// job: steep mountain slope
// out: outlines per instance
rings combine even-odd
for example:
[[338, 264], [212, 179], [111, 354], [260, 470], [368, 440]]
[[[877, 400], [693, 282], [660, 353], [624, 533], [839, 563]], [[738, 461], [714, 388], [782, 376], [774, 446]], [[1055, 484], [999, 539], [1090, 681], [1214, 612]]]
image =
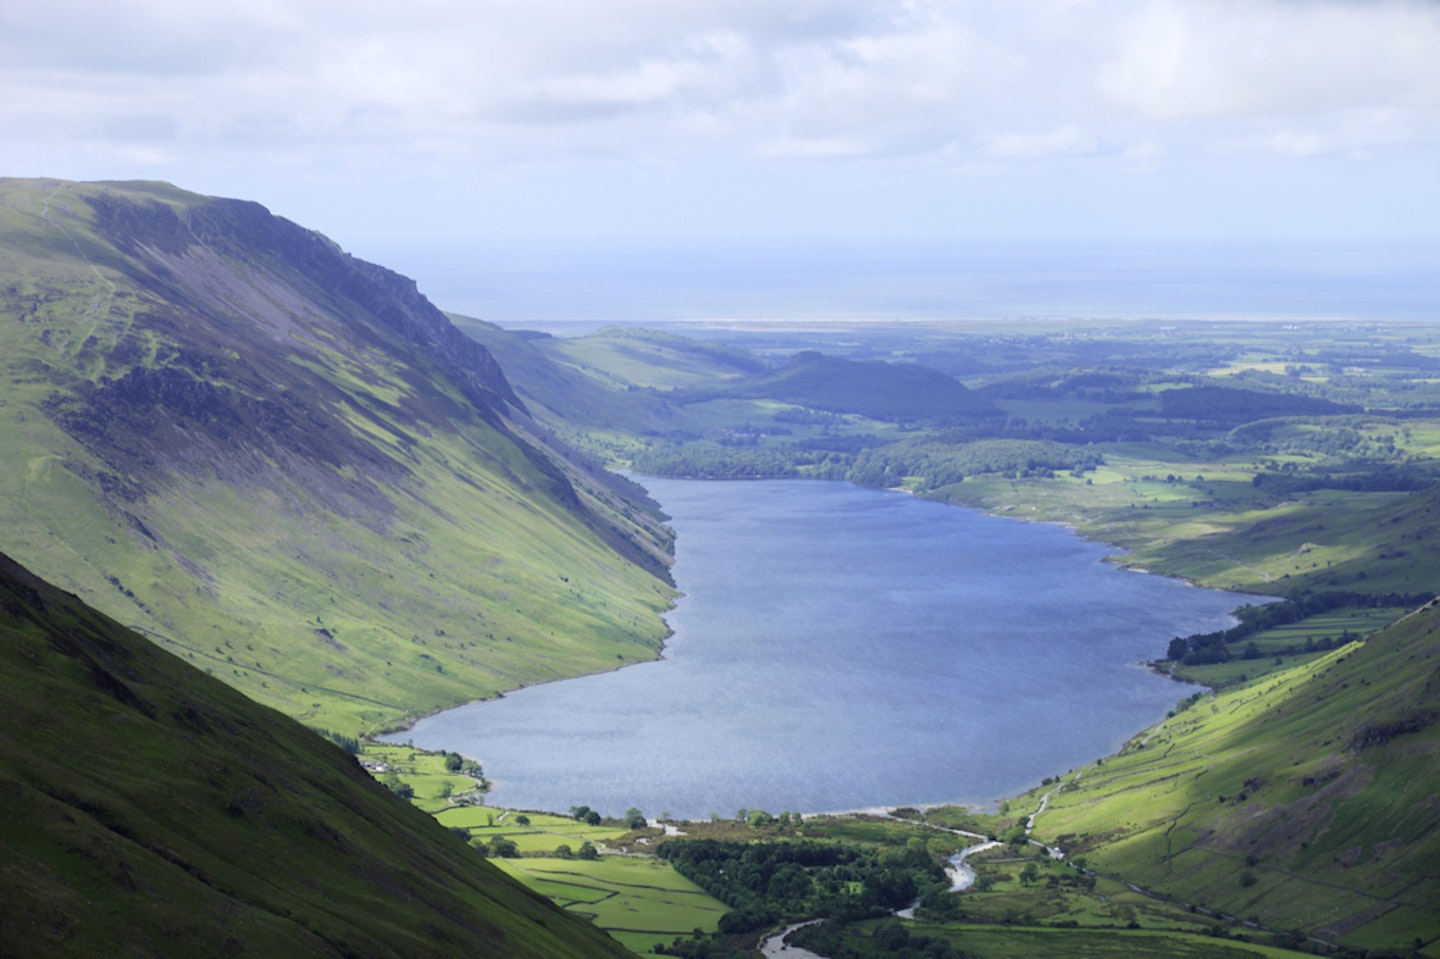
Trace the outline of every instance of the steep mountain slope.
[[664, 391], [691, 386], [707, 386], [717, 381], [730, 381], [764, 372], [765, 364], [747, 351], [653, 329], [626, 327], [610, 327], [588, 336], [537, 341], [537, 345], [557, 363], [569, 366], [614, 388], [625, 389], [633, 386]]
[[1440, 605], [1433, 603], [1361, 643], [1350, 644], [1317, 661], [1204, 697], [1132, 743], [1125, 751], [1089, 768], [1055, 795], [1037, 821], [1036, 834], [1089, 858], [1091, 866], [1182, 899], [1283, 930], [1294, 929], [1368, 948], [1405, 949], [1440, 937], [1440, 647]]
[[199, 672], [0, 556], [0, 952], [6, 955], [135, 956], [531, 957], [549, 959], [629, 955], [595, 927], [513, 884], [458, 838], [378, 784], [341, 750], [295, 723]]
[[[668, 342], [679, 338], [643, 330], [607, 331], [572, 342], [530, 331], [511, 331], [470, 317], [454, 316], [456, 327], [485, 346], [503, 365], [508, 379], [536, 418], [582, 442], [593, 442], [609, 428], [639, 433], [673, 429], [687, 425], [682, 413], [667, 399], [667, 391], [640, 388], [599, 365], [609, 359], [632, 370], [643, 370], [650, 379], [667, 381], [683, 374], [669, 371], [677, 368], [692, 376], [703, 358], [697, 351], [666, 349]], [[715, 362], [714, 376], [723, 375], [728, 366]], [[594, 347], [592, 355], [585, 355], [585, 343]]]
[[584, 464], [537, 430], [489, 351], [458, 332], [405, 278], [348, 256], [323, 237], [244, 202], [201, 197], [161, 184], [91, 184], [0, 180], [0, 438], [7, 452], [0, 469], [6, 548], [41, 574], [259, 699], [316, 725], [354, 732], [498, 691], [654, 656], [665, 630], [656, 613], [668, 604], [668, 532], [639, 488]]

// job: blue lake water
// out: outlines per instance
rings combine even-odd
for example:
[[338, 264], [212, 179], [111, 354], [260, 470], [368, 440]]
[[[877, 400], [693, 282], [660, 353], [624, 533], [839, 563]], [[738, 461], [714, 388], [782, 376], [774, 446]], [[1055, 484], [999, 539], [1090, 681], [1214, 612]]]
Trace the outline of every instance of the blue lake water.
[[1111, 550], [1055, 525], [1033, 524], [840, 483], [801, 481], [717, 482], [647, 479], [642, 480], [670, 515], [678, 536], [675, 578], [685, 594], [667, 618], [674, 632], [663, 660], [522, 690], [429, 717], [393, 739], [478, 757], [495, 785], [492, 801], [506, 806], [563, 811], [583, 803], [613, 816], [630, 806], [694, 819], [749, 808], [821, 812], [910, 804], [993, 801], [1112, 751], [1191, 691], [1135, 664], [1162, 655], [1170, 637], [1224, 627], [1230, 611], [1248, 599], [1102, 563]]

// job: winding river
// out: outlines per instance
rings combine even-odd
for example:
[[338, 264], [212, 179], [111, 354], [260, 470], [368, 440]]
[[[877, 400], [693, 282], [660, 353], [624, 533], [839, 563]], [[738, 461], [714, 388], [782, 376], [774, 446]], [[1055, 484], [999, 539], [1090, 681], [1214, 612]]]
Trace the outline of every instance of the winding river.
[[495, 785], [492, 801], [513, 807], [563, 810], [583, 804], [613, 815], [635, 805], [651, 815], [703, 818], [744, 808], [817, 812], [948, 802], [985, 803], [1112, 751], [1188, 692], [1136, 664], [1162, 654], [1171, 636], [1221, 628], [1243, 598], [1118, 568], [1101, 560], [1115, 551], [1054, 525], [1028, 523], [845, 484], [808, 481], [712, 482], [645, 479], [678, 531], [676, 579], [684, 595], [667, 618], [674, 632], [663, 659], [604, 674], [533, 687], [429, 717], [393, 739], [478, 757]]

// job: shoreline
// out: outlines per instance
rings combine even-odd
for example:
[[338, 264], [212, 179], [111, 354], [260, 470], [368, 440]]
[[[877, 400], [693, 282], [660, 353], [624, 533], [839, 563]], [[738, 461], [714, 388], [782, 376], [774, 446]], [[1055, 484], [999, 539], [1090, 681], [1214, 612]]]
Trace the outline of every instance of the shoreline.
[[[1245, 596], [1239, 589], [1205, 586], [1185, 576], [1156, 571], [1146, 567], [1116, 561], [1130, 551], [1125, 548], [1083, 532], [1073, 523], [1061, 520], [1045, 520], [1013, 515], [1014, 505], [997, 508], [989, 508], [927, 496], [904, 488], [876, 489], [842, 479], [827, 481], [843, 483], [853, 488], [881, 493], [902, 493], [914, 499], [934, 502], [939, 506], [960, 508], [995, 518], [1054, 526], [1080, 539], [1115, 551], [1097, 560], [1122, 570], [1174, 580], [1194, 588]], [[413, 730], [421, 721], [455, 709], [502, 699], [509, 693], [559, 682], [612, 673], [632, 666], [663, 661], [676, 633], [668, 618], [687, 594], [672, 584], [673, 595], [667, 608], [655, 614], [666, 629], [652, 657], [625, 662], [592, 672], [581, 672], [508, 688], [493, 695], [459, 702], [411, 717], [399, 725], [373, 734], [375, 739], [392, 744], [407, 742], [393, 738]], [[994, 812], [1005, 802], [1019, 797], [1040, 785], [1038, 781], [1017, 792], [977, 799], [973, 798], [920, 803], [904, 802], [897, 805], [930, 808], [949, 805], [960, 806], [982, 812]], [[818, 481], [810, 477], [682, 477], [653, 475], [655, 479], [695, 482]], [[851, 809], [829, 809], [800, 813], [808, 816], [888, 815], [888, 808], [871, 806]], [[1161, 679], [1207, 689], [1203, 684], [1176, 677], [1155, 665], [1162, 660], [1140, 660], [1131, 662]], [[643, 483], [651, 474], [616, 471], [620, 475], [640, 485], [653, 500], [655, 494]], [[1152, 722], [1129, 733], [1127, 739], [1141, 734], [1166, 717], [1160, 712]], [[1238, 603], [1226, 614], [1234, 623], [1236, 610], [1244, 603]], [[677, 819], [676, 821], [700, 822], [704, 819]], [[468, 757], [483, 761], [483, 757]]]

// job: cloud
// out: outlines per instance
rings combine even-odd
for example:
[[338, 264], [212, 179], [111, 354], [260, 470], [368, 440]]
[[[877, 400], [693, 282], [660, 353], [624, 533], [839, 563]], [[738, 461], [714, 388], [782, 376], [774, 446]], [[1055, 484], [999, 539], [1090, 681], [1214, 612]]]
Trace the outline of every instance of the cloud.
[[1077, 156], [1092, 155], [1099, 152], [1099, 145], [1096, 139], [1072, 124], [1041, 134], [1023, 134], [1013, 133], [993, 135], [987, 138], [989, 155], [996, 158], [1030, 160], [1053, 156]]
[[810, 175], [824, 165], [865, 170], [863, 181], [904, 191], [918, 176], [933, 190], [948, 176], [1064, 175], [1068, 169], [1110, 169], [1116, 178], [1229, 163], [1215, 179], [1243, 176], [1246, 157], [1313, 163], [1415, 150], [1432, 156], [1440, 144], [1440, 4], [1418, 0], [250, 0], [196, 5], [191, 0], [54, 0], [0, 5], [0, 159], [10, 170], [63, 176], [193, 176], [240, 184], [264, 171], [310, 185], [343, 176], [412, 185], [426, 179], [545, 187], [544, 178], [602, 184], [616, 175], [712, 192], [726, 178], [774, 176], [780, 168], [795, 169], [790, 183], [854, 183], [860, 172]]
[[1440, 109], [1440, 79], [1434, 65], [1440, 61], [1440, 7], [1430, 3], [1394, 2], [1361, 3], [1338, 0], [1303, 0], [1291, 3], [1263, 3], [1223, 0], [1202, 4], [1172, 0], [1156, 0], [1116, 25], [1116, 52], [1098, 68], [1098, 88], [1109, 100], [1140, 117], [1156, 120], [1199, 117], [1288, 117], [1318, 115], [1382, 105], [1428, 110]]
[[283, 128], [342, 136], [354, 130], [402, 135], [422, 131], [459, 141], [494, 138], [493, 123], [587, 124], [624, 114], [646, 113], [655, 137], [682, 151], [700, 116], [733, 137], [730, 149], [775, 154], [775, 143], [844, 142], [876, 152], [931, 150], [969, 139], [987, 154], [1026, 158], [1007, 145], [1017, 128], [1140, 130], [1153, 139], [1195, 136], [1190, 121], [1228, 122], [1263, 119], [1277, 135], [1300, 119], [1381, 107], [1412, 112], [1415, 128], [1433, 134], [1440, 105], [1440, 7], [1428, 3], [1321, 0], [1045, 0], [1000, 6], [973, 0], [811, 2], [610, 0], [599, 4], [559, 0], [425, 0], [407, 5], [360, 0], [199, 5], [162, 0], [54, 0], [48, 4], [6, 5], [0, 55], [6, 87], [31, 99], [37, 114], [94, 109], [66, 95], [85, 87], [116, 114], [152, 115], [155, 100], [172, 104], [174, 130], [201, 136], [247, 125], [255, 113], [289, 117]]

